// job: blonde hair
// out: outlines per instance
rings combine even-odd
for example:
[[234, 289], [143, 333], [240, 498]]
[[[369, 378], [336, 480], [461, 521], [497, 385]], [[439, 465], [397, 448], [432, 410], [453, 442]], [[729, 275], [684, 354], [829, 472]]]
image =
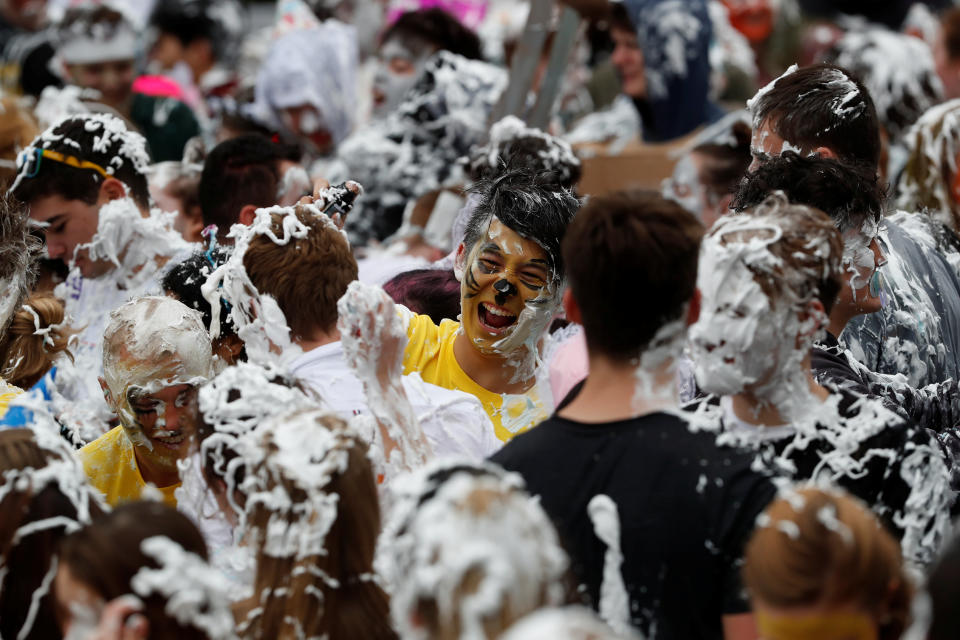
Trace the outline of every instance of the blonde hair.
[[756, 529], [746, 547], [743, 575], [745, 585], [753, 598], [771, 606], [786, 609], [820, 605], [837, 606], [853, 605], [869, 614], [876, 623], [880, 640], [892, 640], [900, 637], [908, 623], [913, 587], [905, 572], [899, 545], [870, 511], [858, 501], [842, 493], [807, 487], [789, 491], [771, 503], [758, 520]]
[[58, 355], [62, 353], [72, 360], [69, 344], [76, 331], [65, 324], [64, 303], [50, 293], [34, 293], [14, 313], [9, 326], [0, 341], [0, 353], [2, 357], [2, 377], [9, 383], [25, 389], [32, 387], [50, 370]]

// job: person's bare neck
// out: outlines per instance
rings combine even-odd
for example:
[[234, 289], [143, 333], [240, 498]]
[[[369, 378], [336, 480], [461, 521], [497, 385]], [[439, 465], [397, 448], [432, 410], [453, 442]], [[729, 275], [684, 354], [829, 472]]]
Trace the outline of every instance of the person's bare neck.
[[771, 427], [780, 426], [791, 423], [810, 411], [812, 403], [822, 403], [831, 394], [828, 390], [817, 383], [813, 376], [808, 352], [800, 364], [801, 368], [790, 375], [778, 375], [780, 382], [775, 389], [770, 389], [760, 392], [758, 386], [731, 396], [733, 413], [737, 418], [746, 423], [758, 426]]
[[602, 356], [591, 355], [588, 375], [580, 392], [564, 409], [558, 412], [557, 416], [581, 423], [601, 423], [621, 421], [676, 407], [677, 399], [673, 361], [669, 359], [653, 370], [640, 369], [635, 362], [617, 362]]
[[140, 474], [143, 480], [159, 488], [163, 488], [175, 485], [180, 482], [180, 478], [176, 468], [170, 468], [166, 466], [157, 464], [150, 460], [146, 455], [142, 454], [138, 447], [134, 447], [134, 454]]
[[514, 380], [521, 365], [519, 353], [517, 362], [503, 356], [483, 354], [474, 347], [465, 333], [460, 332], [456, 337], [454, 343], [454, 357], [461, 368], [472, 380], [485, 389], [494, 393], [523, 394], [535, 385], [535, 377], [523, 380]]
[[299, 346], [305, 352], [307, 352], [325, 345], [340, 341], [341, 338], [340, 333], [337, 329], [327, 332], [317, 329], [309, 337], [303, 338], [294, 338], [293, 342]]

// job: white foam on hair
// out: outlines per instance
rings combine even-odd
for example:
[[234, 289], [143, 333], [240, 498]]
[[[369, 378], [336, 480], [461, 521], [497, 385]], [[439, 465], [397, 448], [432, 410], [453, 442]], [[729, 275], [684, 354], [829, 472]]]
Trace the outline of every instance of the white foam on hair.
[[[486, 638], [485, 622], [497, 620], [508, 608], [515, 616], [545, 606], [558, 605], [563, 597], [562, 579], [569, 562], [551, 522], [537, 501], [522, 492], [520, 477], [488, 467], [484, 475], [456, 472], [438, 488], [430, 476], [458, 464], [454, 461], [433, 464], [395, 482], [390, 488], [398, 502], [380, 542], [378, 563], [392, 590], [391, 611], [401, 637], [420, 637], [422, 632], [412, 626], [412, 617], [422, 599], [436, 603], [439, 624], [448, 627], [458, 620], [461, 639], [478, 640]], [[435, 495], [419, 505], [421, 498], [435, 489]], [[464, 589], [468, 575], [476, 588]]]
[[165, 599], [164, 613], [183, 626], [193, 627], [201, 631], [211, 640], [228, 640], [236, 637], [234, 620], [230, 607], [230, 593], [233, 586], [229, 581], [199, 556], [184, 549], [177, 543], [164, 536], [155, 536], [144, 539], [141, 545], [141, 551], [157, 563], [160, 568], [141, 567], [131, 580], [130, 585], [134, 593], [143, 598], [159, 595]]

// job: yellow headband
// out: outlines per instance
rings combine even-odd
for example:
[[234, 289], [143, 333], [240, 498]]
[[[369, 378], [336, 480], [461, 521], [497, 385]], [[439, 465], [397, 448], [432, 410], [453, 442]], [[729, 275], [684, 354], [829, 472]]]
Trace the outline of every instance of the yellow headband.
[[77, 168], [94, 170], [106, 179], [111, 177], [109, 173], [99, 165], [89, 161], [79, 159], [73, 156], [65, 155], [61, 153], [46, 149], [35, 148], [24, 150], [18, 157], [18, 166], [21, 172], [33, 157], [35, 165], [27, 171], [24, 177], [29, 178], [35, 177], [39, 172], [42, 159], [45, 158]]
[[759, 610], [755, 612], [759, 634], [763, 640], [877, 640], [878, 633], [874, 622], [865, 614], [848, 613], [800, 616], [772, 615]]

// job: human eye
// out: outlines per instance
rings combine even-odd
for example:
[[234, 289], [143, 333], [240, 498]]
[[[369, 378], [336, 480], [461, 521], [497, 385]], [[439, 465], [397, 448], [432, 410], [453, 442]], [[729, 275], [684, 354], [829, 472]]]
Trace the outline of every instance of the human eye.
[[483, 256], [478, 261], [479, 266], [482, 273], [490, 274], [496, 272], [500, 266], [497, 260], [488, 256]]

